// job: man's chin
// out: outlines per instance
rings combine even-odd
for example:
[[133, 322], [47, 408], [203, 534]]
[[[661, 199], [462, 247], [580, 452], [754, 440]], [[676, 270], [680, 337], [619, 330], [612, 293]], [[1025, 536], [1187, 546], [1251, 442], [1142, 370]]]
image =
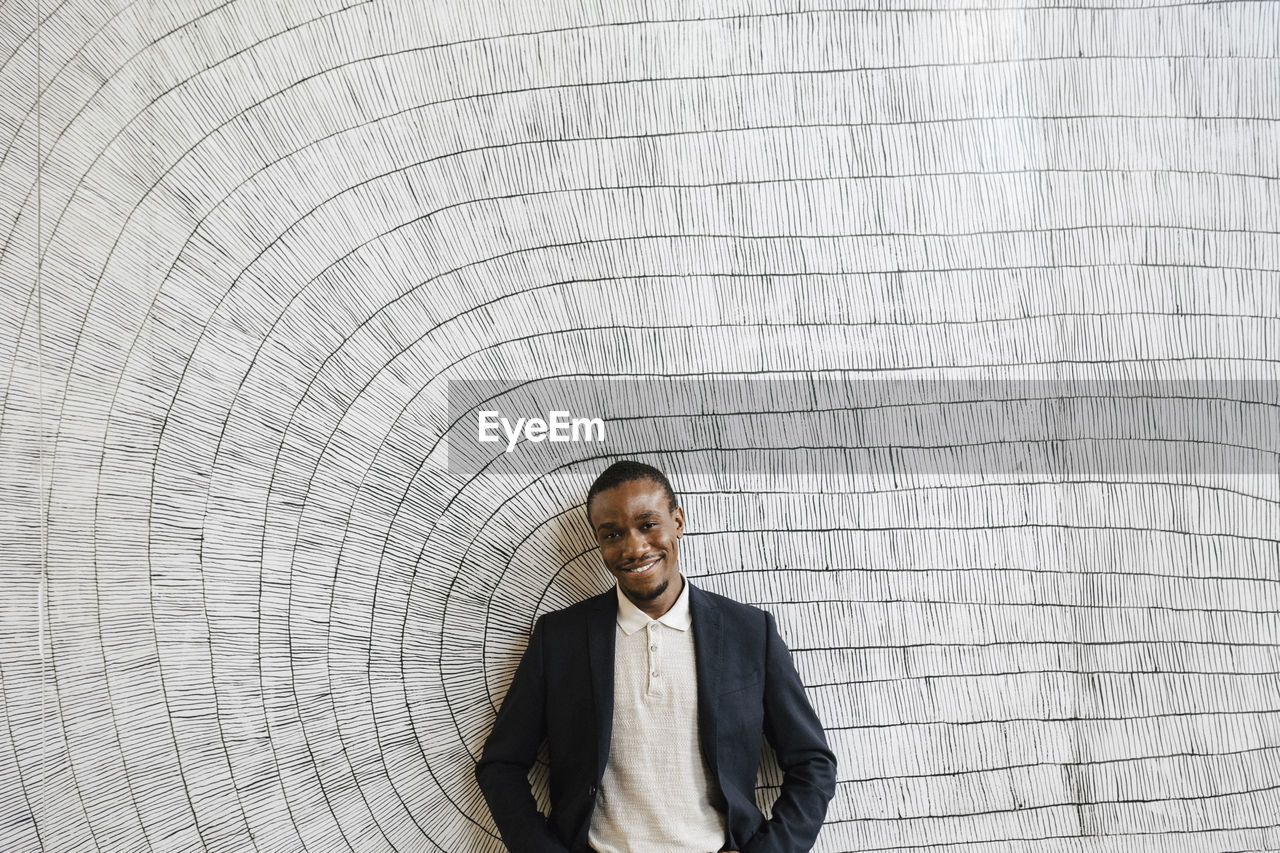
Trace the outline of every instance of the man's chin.
[[646, 603], [654, 600], [666, 592], [670, 584], [669, 580], [662, 580], [661, 582], [653, 586], [640, 589], [633, 588], [624, 583], [620, 583], [620, 586], [625, 595], [634, 603]]

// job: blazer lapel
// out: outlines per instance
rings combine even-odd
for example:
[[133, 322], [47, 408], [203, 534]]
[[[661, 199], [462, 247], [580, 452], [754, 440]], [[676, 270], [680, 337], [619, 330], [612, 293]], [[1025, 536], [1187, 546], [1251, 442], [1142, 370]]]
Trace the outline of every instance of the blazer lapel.
[[695, 666], [698, 683], [697, 687], [699, 731], [703, 754], [713, 773], [718, 779], [718, 766], [716, 721], [718, 716], [717, 700], [720, 694], [720, 678], [724, 656], [724, 633], [722, 629], [722, 615], [719, 608], [711, 597], [690, 583], [690, 601], [695, 649]]
[[597, 752], [596, 781], [603, 776], [610, 748], [613, 715], [614, 663], [617, 610], [616, 592], [612, 589], [606, 593], [596, 597], [588, 613], [587, 641], [590, 664], [592, 692], [596, 714]]

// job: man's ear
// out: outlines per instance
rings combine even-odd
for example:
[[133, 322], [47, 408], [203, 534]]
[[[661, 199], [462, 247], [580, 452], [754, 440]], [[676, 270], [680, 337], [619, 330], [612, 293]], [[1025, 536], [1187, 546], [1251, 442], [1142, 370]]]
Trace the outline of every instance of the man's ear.
[[680, 506], [673, 511], [672, 515], [677, 531], [677, 538], [683, 537], [684, 532], [684, 526], [685, 522], [683, 510]]

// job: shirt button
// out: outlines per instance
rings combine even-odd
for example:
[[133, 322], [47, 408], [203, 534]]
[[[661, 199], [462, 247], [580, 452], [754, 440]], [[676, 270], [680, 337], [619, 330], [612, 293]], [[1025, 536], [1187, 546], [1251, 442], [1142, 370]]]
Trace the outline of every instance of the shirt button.
[[649, 647], [651, 651], [657, 651], [659, 647], [655, 644]]

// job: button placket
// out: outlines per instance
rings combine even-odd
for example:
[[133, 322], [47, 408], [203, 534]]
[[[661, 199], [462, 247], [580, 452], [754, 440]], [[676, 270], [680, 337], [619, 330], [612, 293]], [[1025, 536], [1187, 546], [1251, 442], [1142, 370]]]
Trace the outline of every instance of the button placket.
[[659, 622], [650, 622], [647, 627], [649, 672], [651, 680], [660, 677], [659, 658], [658, 659], [659, 648], [657, 631]]

